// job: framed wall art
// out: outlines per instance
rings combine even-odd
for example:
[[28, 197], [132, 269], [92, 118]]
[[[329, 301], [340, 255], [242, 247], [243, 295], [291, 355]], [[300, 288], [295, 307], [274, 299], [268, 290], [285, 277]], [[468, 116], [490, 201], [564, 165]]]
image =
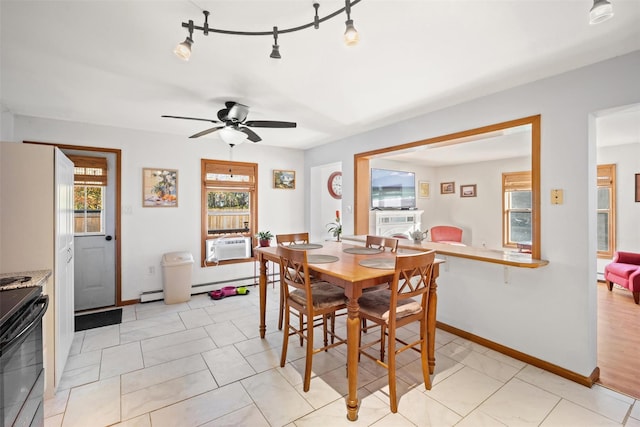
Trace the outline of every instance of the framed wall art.
[[430, 198], [430, 182], [426, 181], [419, 181], [418, 190], [418, 197], [421, 198]]
[[474, 185], [461, 185], [460, 188], [460, 197], [476, 197], [476, 184], [472, 184]]
[[455, 192], [455, 182], [443, 182], [441, 183], [440, 184], [440, 190], [441, 194], [454, 194]]
[[640, 173], [636, 174], [635, 175], [635, 202], [640, 202]]
[[274, 188], [281, 189], [295, 189], [295, 171], [283, 170], [273, 170], [273, 184]]
[[174, 169], [150, 168], [143, 168], [143, 207], [178, 207], [177, 179], [178, 171]]

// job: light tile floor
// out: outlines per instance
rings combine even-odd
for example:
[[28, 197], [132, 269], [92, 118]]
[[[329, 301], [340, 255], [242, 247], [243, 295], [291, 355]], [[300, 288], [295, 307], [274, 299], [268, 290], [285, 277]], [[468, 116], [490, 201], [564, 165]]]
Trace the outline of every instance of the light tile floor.
[[[346, 418], [345, 397], [347, 389], [344, 345], [314, 356], [310, 392], [302, 392], [304, 353], [295, 340], [290, 343], [287, 366], [279, 367], [282, 332], [276, 330], [278, 290], [268, 287], [267, 337], [260, 339], [258, 328], [258, 288], [251, 288], [251, 294], [213, 301], [206, 295], [196, 295], [187, 303], [168, 305], [156, 302], [124, 307], [122, 324], [77, 332], [59, 390], [54, 398], [45, 401], [45, 426], [172, 426], [377, 426], [615, 426], [640, 427], [640, 402], [596, 385], [590, 389], [440, 330], [436, 334], [436, 372], [432, 377], [433, 387], [429, 392], [424, 389], [417, 352], [405, 352], [398, 359], [399, 412], [393, 415], [389, 410], [386, 371], [364, 357], [360, 362], [358, 395], [361, 400], [358, 421], [349, 423]], [[416, 328], [406, 328], [403, 332], [407, 337], [416, 334]]]

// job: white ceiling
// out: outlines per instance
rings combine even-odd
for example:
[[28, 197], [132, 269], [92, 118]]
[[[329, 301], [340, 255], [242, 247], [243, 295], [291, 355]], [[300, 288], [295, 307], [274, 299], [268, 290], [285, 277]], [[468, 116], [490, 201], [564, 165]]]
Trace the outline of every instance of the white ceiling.
[[[401, 1], [363, 0], [352, 8], [352, 17], [362, 39], [356, 48], [343, 45], [344, 14], [321, 24], [319, 30], [310, 29], [279, 36], [281, 61], [270, 59], [271, 37], [247, 37], [194, 33], [193, 55], [188, 63], [175, 58], [171, 50], [188, 35], [180, 23], [192, 19], [197, 26], [203, 23], [202, 9], [209, 9], [211, 27], [250, 31], [270, 31], [275, 24], [281, 29], [311, 22], [313, 14], [312, 1], [200, 1], [106, 0], [102, 1], [0, 0], [0, 101], [3, 112], [175, 134], [178, 142], [207, 127], [207, 123], [160, 118], [161, 114], [213, 118], [227, 99], [251, 106], [248, 120], [281, 120], [298, 122], [297, 129], [253, 129], [264, 139], [260, 144], [305, 149], [490, 93], [640, 49], [640, 0], [612, 0], [615, 17], [599, 25], [588, 25], [588, 13], [593, 0], [441, 0]], [[343, 1], [320, 1], [321, 17], [345, 5]], [[213, 143], [223, 143], [215, 133], [202, 138]], [[626, 119], [640, 121], [637, 112]]]

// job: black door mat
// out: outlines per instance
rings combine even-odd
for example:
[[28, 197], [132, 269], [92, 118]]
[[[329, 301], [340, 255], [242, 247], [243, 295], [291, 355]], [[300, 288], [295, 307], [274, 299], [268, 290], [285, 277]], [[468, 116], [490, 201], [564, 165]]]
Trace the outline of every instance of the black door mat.
[[112, 310], [87, 314], [77, 315], [75, 317], [75, 332], [116, 324], [120, 324], [122, 320], [122, 308]]

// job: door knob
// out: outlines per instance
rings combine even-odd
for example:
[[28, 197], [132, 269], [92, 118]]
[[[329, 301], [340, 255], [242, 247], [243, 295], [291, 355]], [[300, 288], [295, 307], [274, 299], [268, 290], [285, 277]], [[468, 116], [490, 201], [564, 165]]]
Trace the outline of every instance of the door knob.
[[112, 240], [112, 236], [111, 235], [108, 235], [104, 238], [108, 241], [111, 241]]

